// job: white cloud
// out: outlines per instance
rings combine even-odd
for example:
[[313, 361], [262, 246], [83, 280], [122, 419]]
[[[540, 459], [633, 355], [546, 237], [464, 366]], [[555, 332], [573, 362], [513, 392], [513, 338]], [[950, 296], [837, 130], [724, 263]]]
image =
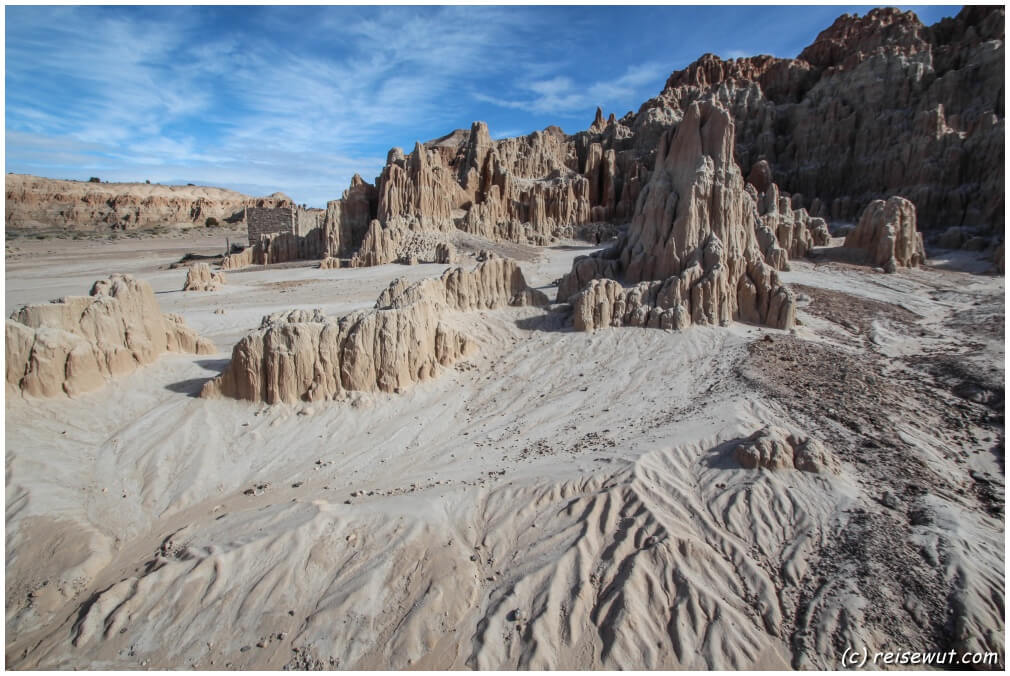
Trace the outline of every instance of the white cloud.
[[[476, 100], [527, 113], [580, 115], [596, 106], [619, 103], [656, 79], [651, 65], [631, 67], [613, 81], [577, 82], [567, 74], [562, 45], [574, 38], [574, 28], [549, 26], [558, 46], [544, 45], [534, 54], [528, 50], [540, 16], [512, 8], [474, 7], [343, 9], [311, 8], [260, 8], [247, 14], [270, 39], [247, 45], [247, 26], [228, 31], [208, 31], [200, 11], [191, 8], [126, 11], [98, 8], [8, 8], [7, 43], [7, 170], [82, 174], [100, 170], [112, 179], [161, 181], [184, 180], [270, 188], [316, 204], [338, 197], [356, 171], [373, 180], [383, 164], [377, 144], [411, 146], [417, 133], [433, 138], [453, 128], [469, 126], [462, 101]], [[489, 90], [487, 84], [514, 80], [520, 84]]]
[[[492, 96], [477, 92], [471, 95], [477, 100], [501, 107], [522, 110], [530, 112], [562, 115], [581, 114], [598, 106], [606, 108], [619, 105], [630, 106], [636, 105], [646, 89], [651, 94], [657, 83], [663, 84], [668, 70], [659, 63], [647, 63], [628, 67], [623, 74], [612, 80], [599, 80], [583, 84], [575, 83], [570, 77], [560, 76], [518, 85], [519, 93], [514, 99]], [[525, 92], [532, 92], [536, 96], [530, 96]]]

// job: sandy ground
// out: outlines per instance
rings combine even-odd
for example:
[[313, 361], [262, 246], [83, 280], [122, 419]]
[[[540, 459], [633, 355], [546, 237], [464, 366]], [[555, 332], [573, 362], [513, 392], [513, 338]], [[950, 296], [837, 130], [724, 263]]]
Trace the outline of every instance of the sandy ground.
[[[672, 332], [628, 328], [572, 333], [564, 312], [526, 308], [454, 316], [482, 345], [477, 355], [402, 395], [358, 395], [344, 402], [270, 406], [194, 397], [202, 383], [225, 367], [232, 345], [271, 311], [300, 307], [338, 313], [369, 306], [392, 278], [438, 276], [445, 265], [388, 266], [359, 270], [320, 270], [308, 265], [234, 272], [220, 293], [182, 293], [185, 269], [166, 269], [185, 252], [219, 253], [225, 238], [203, 237], [123, 242], [26, 242], [6, 260], [6, 308], [87, 291], [93, 281], [115, 271], [136, 274], [153, 284], [163, 311], [176, 312], [220, 348], [217, 356], [169, 355], [100, 391], [73, 399], [6, 401], [6, 660], [10, 668], [839, 668], [844, 649], [997, 651], [1002, 666], [1004, 625], [1004, 279], [956, 270], [958, 262], [888, 275], [840, 262], [795, 261], [784, 277], [799, 293], [801, 324], [791, 333], [740, 325]], [[842, 467], [838, 474], [742, 469], [732, 454], [737, 442], [768, 423], [819, 438]], [[546, 288], [588, 247], [517, 251], [532, 284]]]

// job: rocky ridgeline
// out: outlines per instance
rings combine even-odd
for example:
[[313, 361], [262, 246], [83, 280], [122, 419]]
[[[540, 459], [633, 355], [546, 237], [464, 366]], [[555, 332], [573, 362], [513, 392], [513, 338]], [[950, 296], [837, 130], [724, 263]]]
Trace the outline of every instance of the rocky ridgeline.
[[[639, 199], [627, 234], [612, 248], [600, 254], [576, 259], [572, 270], [559, 283], [558, 301], [573, 304], [575, 329], [582, 330], [624, 325], [679, 329], [695, 324], [724, 325], [735, 319], [778, 328], [788, 328], [793, 324], [794, 306], [792, 293], [780, 283], [774, 267], [766, 262], [757, 240], [758, 209], [750, 192], [745, 189], [742, 174], [733, 159], [733, 118], [720, 104], [708, 101], [692, 103], [680, 125], [660, 138], [655, 167]], [[633, 285], [627, 289], [616, 278]]]
[[271, 403], [336, 399], [349, 391], [399, 392], [414, 383], [434, 378], [442, 369], [477, 349], [475, 342], [443, 320], [446, 313], [527, 304], [546, 305], [547, 297], [528, 286], [518, 265], [509, 259], [491, 258], [468, 272], [458, 268], [447, 270], [439, 279], [427, 279], [409, 286], [398, 278], [380, 296], [374, 309], [331, 318], [318, 311], [297, 310], [265, 317], [259, 329], [246, 336], [235, 347], [227, 370], [204, 386], [203, 397], [222, 396]]
[[[966, 7], [956, 17], [927, 28], [912, 12], [876, 8], [864, 16], [842, 15], [794, 60], [762, 56], [724, 61], [711, 53], [671, 76], [661, 94], [619, 119], [599, 112], [588, 130], [568, 136], [555, 126], [521, 137], [492, 141], [483, 122], [415, 147], [409, 155], [394, 147], [374, 187], [357, 176], [342, 199], [330, 203], [327, 213], [328, 253], [336, 258], [357, 255], [362, 264], [392, 262], [412, 231], [450, 232], [455, 228], [492, 239], [541, 245], [579, 225], [595, 222], [626, 223], [634, 213], [639, 196], [655, 168], [661, 138], [679, 125], [694, 102], [716, 100], [736, 121], [731, 154], [764, 199], [757, 201], [784, 255], [802, 255], [826, 230], [817, 219], [854, 220], [871, 201], [900, 194], [916, 205], [924, 228], [970, 225], [992, 235], [1002, 233], [1004, 116], [1003, 99], [1003, 7]], [[765, 233], [761, 250], [780, 269], [784, 262]], [[773, 182], [781, 194], [791, 194], [788, 209], [767, 192]]]
[[[1004, 143], [1004, 7], [965, 7], [957, 16], [927, 27], [911, 12], [876, 8], [864, 16], [842, 15], [794, 59], [763, 56], [725, 60], [709, 53], [671, 76], [660, 94], [619, 119], [600, 110], [587, 130], [570, 135], [553, 126], [526, 136], [494, 140], [482, 121], [415, 147], [409, 153], [394, 147], [374, 185], [355, 175], [342, 197], [329, 203], [315, 239], [275, 237], [227, 260], [226, 268], [305, 257], [341, 259], [349, 266], [432, 259], [433, 246], [458, 230], [498, 241], [543, 245], [593, 223], [627, 224], [634, 214], [641, 194], [656, 168], [660, 139], [676, 128], [694, 103], [707, 100], [719, 103], [735, 121], [731, 155], [762, 199], [756, 200], [766, 227], [759, 235], [761, 252], [774, 267], [784, 269], [785, 257], [803, 255], [824, 230], [816, 219], [854, 221], [871, 201], [902, 195], [916, 206], [921, 228], [938, 231], [954, 225], [996, 250], [1003, 231]], [[7, 225], [71, 224], [139, 226], [234, 219], [244, 206], [282, 206], [291, 202], [281, 194], [258, 200], [226, 191], [182, 194], [183, 188], [76, 183], [7, 176]]]
[[[911, 12], [877, 8], [862, 16], [842, 15], [794, 60], [762, 56], [725, 61], [709, 53], [684, 70], [674, 72], [661, 94], [621, 121], [634, 132], [634, 142], [646, 154], [655, 139], [693, 101], [713, 95], [732, 112], [736, 122], [736, 159], [747, 174], [760, 160], [766, 161], [781, 189], [794, 195], [794, 206], [807, 206], [812, 216], [853, 221], [871, 200], [900, 194], [916, 204], [922, 226], [930, 230], [956, 224], [985, 226], [990, 232], [1003, 232], [1004, 134], [1004, 7], [966, 7], [955, 17], [927, 27]], [[807, 202], [795, 203], [798, 194]]]
[[6, 321], [6, 378], [8, 395], [17, 394], [45, 397], [81, 394], [104, 386], [108, 378], [123, 375], [152, 362], [165, 351], [210, 354], [216, 351], [212, 343], [196, 334], [177, 314], [162, 314], [149, 284], [130, 276], [117, 274], [94, 284], [88, 297], [68, 297], [49, 303], [23, 306]]
[[5, 179], [6, 189], [6, 228], [66, 228], [87, 230], [105, 228], [114, 228], [127, 230], [160, 226], [174, 227], [205, 226], [209, 217], [221, 222], [241, 223], [245, 207], [270, 207], [291, 206], [291, 199], [280, 193], [258, 198], [219, 188], [199, 186], [174, 186], [134, 183], [106, 183], [58, 180], [18, 174], [7, 174]]

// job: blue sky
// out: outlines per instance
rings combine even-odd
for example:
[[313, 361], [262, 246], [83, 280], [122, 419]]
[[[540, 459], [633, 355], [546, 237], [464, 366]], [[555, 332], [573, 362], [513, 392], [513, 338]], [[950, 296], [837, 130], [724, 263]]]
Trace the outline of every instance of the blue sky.
[[[869, 7], [461, 7], [6, 7], [6, 171], [64, 178], [219, 185], [259, 196], [282, 190], [301, 203], [319, 207], [340, 196], [356, 171], [371, 182], [381, 169], [388, 149], [434, 138], [479, 119], [487, 122], [494, 137], [522, 135], [555, 123], [571, 134], [588, 126], [598, 105], [620, 117], [660, 91], [670, 73], [709, 51], [726, 58], [763, 53], [794, 57], [842, 12], [866, 12]], [[959, 6], [911, 7], [927, 25], [957, 12]]]

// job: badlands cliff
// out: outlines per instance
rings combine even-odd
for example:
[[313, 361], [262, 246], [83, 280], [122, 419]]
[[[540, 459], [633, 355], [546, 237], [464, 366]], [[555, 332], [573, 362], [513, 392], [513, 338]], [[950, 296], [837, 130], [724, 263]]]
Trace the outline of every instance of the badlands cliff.
[[813, 216], [852, 221], [871, 200], [901, 194], [915, 204], [926, 229], [958, 224], [982, 226], [999, 233], [1003, 225], [1004, 89], [1004, 9], [1000, 7], [964, 7], [956, 17], [925, 27], [912, 12], [875, 8], [864, 16], [842, 15], [794, 60], [761, 56], [726, 61], [710, 54], [672, 75], [660, 95], [620, 122], [634, 131], [635, 145], [642, 151], [695, 100], [712, 94], [730, 109], [736, 121], [736, 157], [746, 175], [761, 160], [767, 161], [775, 181], [785, 192], [802, 195]]
[[126, 230], [159, 226], [177, 227], [204, 226], [210, 217], [220, 222], [242, 222], [245, 207], [268, 207], [291, 206], [291, 199], [280, 193], [265, 197], [252, 197], [226, 189], [200, 186], [175, 186], [135, 183], [105, 183], [59, 180], [26, 175], [6, 174], [6, 227], [21, 229], [60, 228], [89, 230], [113, 227]]
[[[433, 258], [434, 247], [458, 230], [498, 241], [544, 245], [592, 223], [626, 224], [633, 218], [640, 193], [655, 169], [661, 137], [677, 127], [695, 102], [711, 99], [727, 109], [735, 122], [732, 155], [760, 196], [775, 184], [778, 195], [759, 202], [771, 222], [768, 230], [786, 241], [773, 245], [765, 232], [760, 248], [772, 265], [784, 270], [783, 256], [801, 256], [811, 245], [804, 233], [821, 225], [794, 228], [797, 238], [786, 237], [783, 223], [816, 219], [854, 222], [870, 202], [899, 195], [914, 203], [924, 232], [962, 226], [991, 240], [1003, 236], [1004, 133], [1003, 72], [1005, 10], [1001, 7], [966, 7], [955, 17], [925, 27], [912, 12], [877, 8], [864, 15], [842, 15], [795, 58], [763, 56], [724, 60], [710, 53], [671, 75], [661, 93], [619, 118], [599, 111], [588, 129], [569, 135], [555, 125], [522, 137], [493, 140], [483, 121], [415, 146], [410, 152], [394, 147], [374, 184], [356, 174], [340, 199], [329, 201], [312, 246], [269, 253], [270, 263], [302, 255], [353, 260], [355, 266]], [[287, 206], [291, 200], [280, 194], [258, 199], [215, 188], [83, 183], [7, 175], [7, 227], [136, 227], [202, 224], [209, 218], [237, 223], [245, 206]], [[229, 261], [234, 268], [254, 262], [252, 258]]]
[[[420, 231], [448, 233], [456, 229], [498, 240], [542, 244], [571, 233], [574, 226], [597, 222], [627, 223], [633, 216], [640, 193], [655, 169], [661, 137], [679, 125], [695, 101], [714, 100], [728, 110], [735, 122], [732, 156], [762, 195], [773, 183], [790, 204], [764, 206], [763, 214], [803, 210], [799, 218], [854, 221], [870, 201], [901, 195], [918, 207], [921, 227], [970, 226], [990, 235], [1001, 235], [1003, 220], [1004, 107], [1003, 102], [1004, 8], [967, 6], [955, 17], [927, 27], [911, 12], [875, 8], [864, 16], [842, 15], [795, 59], [760, 56], [728, 60], [707, 53], [684, 70], [673, 72], [661, 94], [620, 118], [598, 112], [590, 128], [569, 136], [555, 126], [522, 137], [493, 140], [482, 121], [415, 147], [408, 153], [394, 147], [374, 186], [356, 176], [343, 198], [330, 203], [327, 212], [328, 254], [348, 258], [356, 252], [362, 265], [395, 261], [402, 243]], [[781, 247], [796, 257], [810, 247], [803, 236]]]
[[96, 281], [88, 297], [66, 297], [47, 304], [27, 305], [14, 312], [6, 322], [6, 379], [8, 396], [19, 393], [45, 397], [79, 394], [103, 387], [109, 378], [126, 374], [154, 360], [166, 351], [206, 354], [216, 352], [213, 344], [196, 334], [177, 314], [162, 314], [150, 285], [129, 275], [116, 275]]
[[508, 259], [492, 258], [467, 271], [460, 268], [448, 269], [440, 278], [424, 280], [409, 286], [398, 278], [378, 298], [375, 309], [352, 313], [342, 317], [328, 317], [320, 311], [297, 311], [277, 313], [264, 318], [259, 329], [237, 343], [226, 371], [203, 387], [202, 397], [224, 396], [269, 403], [325, 400], [337, 398], [349, 391], [399, 392], [410, 385], [436, 376], [440, 370], [477, 349], [474, 341], [452, 325], [444, 316], [449, 312], [499, 308], [508, 305], [546, 305], [547, 297], [528, 286], [517, 263]]

